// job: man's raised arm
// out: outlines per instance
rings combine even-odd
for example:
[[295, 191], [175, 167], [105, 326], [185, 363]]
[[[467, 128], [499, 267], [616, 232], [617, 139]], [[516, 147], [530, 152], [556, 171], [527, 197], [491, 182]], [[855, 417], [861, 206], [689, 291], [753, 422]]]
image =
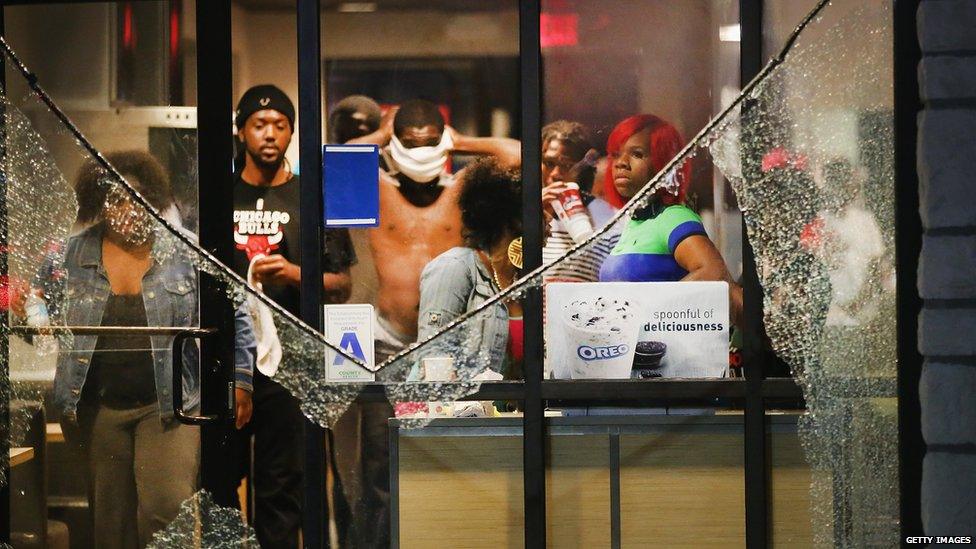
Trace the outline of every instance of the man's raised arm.
[[482, 137], [472, 137], [464, 135], [449, 126], [446, 131], [450, 131], [453, 142], [453, 152], [462, 153], [494, 156], [502, 166], [510, 168], [520, 167], [521, 162], [521, 145], [520, 141], [510, 138]]

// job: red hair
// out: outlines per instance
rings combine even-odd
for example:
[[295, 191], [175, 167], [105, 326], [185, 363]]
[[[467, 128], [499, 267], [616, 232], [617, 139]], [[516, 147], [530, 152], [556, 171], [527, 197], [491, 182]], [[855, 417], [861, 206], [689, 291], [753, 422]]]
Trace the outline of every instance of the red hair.
[[[617, 124], [608, 137], [607, 146], [607, 153], [611, 156], [619, 151], [625, 142], [632, 136], [650, 127], [650, 132], [647, 145], [650, 153], [650, 162], [656, 176], [684, 146], [684, 141], [676, 128], [665, 120], [650, 114], [630, 116]], [[691, 162], [689, 157], [677, 170], [678, 194], [672, 194], [668, 189], [662, 188], [656, 192], [658, 199], [665, 205], [679, 204], [684, 202], [691, 175]], [[606, 168], [603, 183], [605, 199], [616, 208], [621, 208], [628, 201], [622, 197], [614, 185], [613, 161], [610, 157]]]

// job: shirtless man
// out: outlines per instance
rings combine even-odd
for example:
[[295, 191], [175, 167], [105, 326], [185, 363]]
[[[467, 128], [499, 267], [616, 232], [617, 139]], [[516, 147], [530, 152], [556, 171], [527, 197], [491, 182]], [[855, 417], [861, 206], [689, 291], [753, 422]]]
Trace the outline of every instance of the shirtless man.
[[[380, 226], [369, 230], [369, 247], [378, 274], [377, 317], [374, 352], [377, 364], [416, 340], [419, 299], [419, 283], [421, 272], [428, 262], [448, 249], [462, 244], [460, 215], [457, 198], [464, 176], [463, 169], [453, 176], [442, 173], [449, 153], [495, 155], [502, 164], [517, 167], [520, 163], [520, 144], [517, 140], [500, 138], [475, 138], [462, 135], [447, 126], [437, 106], [427, 101], [411, 100], [386, 115], [378, 130], [347, 142], [390, 146], [383, 159], [390, 170], [380, 172]], [[349, 525], [342, 519], [336, 521], [346, 547], [388, 547], [390, 539], [388, 418], [392, 416], [393, 409], [386, 402], [354, 404], [335, 425], [334, 457], [349, 517]], [[396, 378], [392, 371], [379, 371], [377, 380]]]
[[378, 364], [416, 339], [419, 298], [419, 281], [422, 270], [430, 260], [452, 247], [462, 245], [460, 213], [457, 204], [457, 197], [464, 175], [463, 169], [453, 176], [444, 174], [443, 168], [449, 154], [493, 155], [505, 166], [517, 167], [520, 163], [520, 141], [507, 138], [481, 138], [465, 136], [448, 126], [436, 105], [426, 100], [406, 101], [376, 132], [350, 142], [389, 144], [388, 164], [391, 171], [380, 173], [380, 226], [369, 231], [370, 250], [376, 266], [379, 283], [377, 302], [378, 320], [375, 355]]

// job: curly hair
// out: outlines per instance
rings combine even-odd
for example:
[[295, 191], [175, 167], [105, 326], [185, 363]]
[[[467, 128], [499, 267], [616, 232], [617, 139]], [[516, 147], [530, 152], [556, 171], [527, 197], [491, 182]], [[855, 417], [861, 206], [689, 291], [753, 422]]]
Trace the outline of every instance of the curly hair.
[[463, 227], [462, 234], [466, 245], [475, 249], [488, 250], [502, 239], [506, 233], [517, 236], [522, 234], [522, 184], [520, 171], [515, 169], [505, 169], [493, 158], [485, 157], [477, 160], [466, 168], [462, 189], [458, 199]]
[[[112, 152], [105, 155], [110, 164], [131, 183], [142, 196], [158, 210], [163, 211], [174, 203], [174, 199], [169, 179], [162, 165], [148, 152], [137, 150]], [[105, 181], [114, 181], [109, 174], [102, 166], [93, 159], [84, 164], [79, 172], [74, 186], [74, 190], [78, 204], [77, 221], [81, 223], [93, 222], [99, 219], [103, 210], [110, 185]]]
[[[543, 151], [545, 151], [552, 140], [557, 140], [564, 145], [569, 156], [576, 162], [582, 160], [588, 151], [593, 148], [591, 133], [586, 126], [578, 122], [561, 119], [550, 123], [542, 128], [541, 141]], [[583, 190], [589, 192], [592, 188], [595, 171], [595, 167], [583, 167], [576, 176], [577, 182]]]
[[551, 140], [555, 139], [564, 143], [575, 160], [580, 160], [593, 146], [589, 130], [582, 124], [577, 122], [565, 120], [558, 120], [545, 125], [542, 130], [541, 141], [544, 149]]

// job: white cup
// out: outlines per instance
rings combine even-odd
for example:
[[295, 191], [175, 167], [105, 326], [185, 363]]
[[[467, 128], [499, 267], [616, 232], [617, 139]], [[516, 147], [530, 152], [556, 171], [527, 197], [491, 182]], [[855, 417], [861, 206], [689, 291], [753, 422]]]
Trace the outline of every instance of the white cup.
[[424, 372], [424, 380], [430, 382], [446, 382], [454, 380], [456, 377], [453, 364], [454, 360], [453, 357], [427, 357], [422, 359], [422, 365]]
[[566, 230], [575, 243], [580, 243], [586, 240], [594, 231], [592, 224], [587, 216], [576, 216], [568, 219], [561, 220]]
[[624, 319], [623, 315], [611, 324], [620, 331], [612, 331], [606, 328], [581, 327], [573, 323], [570, 318], [575, 311], [571, 306], [566, 306], [562, 319], [567, 335], [567, 341], [570, 345], [570, 352], [567, 358], [569, 374], [572, 379], [630, 379], [635, 350], [640, 328], [640, 317], [631, 308]]
[[552, 201], [552, 206], [563, 226], [576, 244], [582, 242], [591, 235], [594, 229], [588, 212], [581, 196], [578, 184], [573, 182], [566, 182], [564, 191], [559, 195], [558, 200]]

